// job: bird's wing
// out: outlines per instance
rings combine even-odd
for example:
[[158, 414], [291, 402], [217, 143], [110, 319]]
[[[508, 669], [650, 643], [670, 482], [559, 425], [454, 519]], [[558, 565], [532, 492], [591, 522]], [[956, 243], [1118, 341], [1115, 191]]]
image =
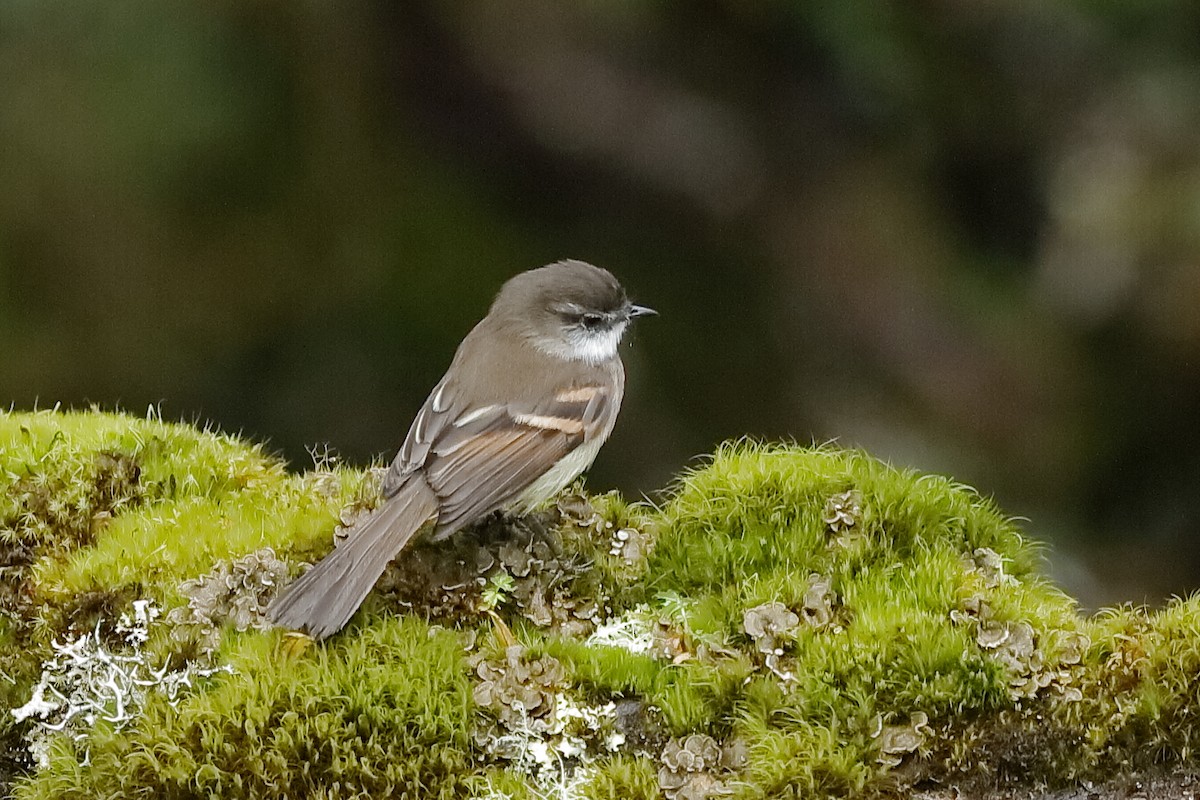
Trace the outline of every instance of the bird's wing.
[[453, 384], [447, 374], [434, 388], [416, 416], [401, 447], [383, 480], [382, 491], [384, 499], [393, 497], [404, 484], [410, 474], [424, 465], [432, 445], [443, 432], [461, 418], [463, 411]]
[[606, 436], [619, 402], [613, 389], [598, 383], [566, 386], [545, 399], [530, 403], [500, 403], [474, 408], [459, 408], [450, 388], [439, 383], [417, 417], [404, 444], [385, 481], [385, 496], [389, 485], [399, 487], [411, 472], [420, 467], [425, 481], [440, 498], [438, 529], [451, 532], [512, 501], [567, 454], [582, 444]]

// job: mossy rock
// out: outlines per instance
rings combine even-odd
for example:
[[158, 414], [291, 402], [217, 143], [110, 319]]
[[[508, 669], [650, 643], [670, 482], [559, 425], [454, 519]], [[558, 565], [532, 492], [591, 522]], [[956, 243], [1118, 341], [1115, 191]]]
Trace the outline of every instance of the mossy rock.
[[[253, 444], [192, 426], [97, 412], [0, 413], [0, 576], [2, 700], [27, 718], [5, 715], [0, 725], [15, 797], [546, 797], [837, 797], [901, 794], [924, 781], [1061, 783], [1084, 777], [1098, 779], [1151, 763], [1192, 764], [1196, 748], [1200, 631], [1198, 601], [1179, 601], [1156, 613], [1128, 607], [1089, 618], [1038, 573], [1038, 549], [988, 500], [948, 479], [892, 468], [858, 451], [744, 443], [728, 445], [669, 490], [661, 506], [625, 504], [619, 497], [572, 494], [525, 520], [494, 518], [442, 545], [417, 547], [392, 568], [347, 630], [321, 646], [264, 626], [257, 612], [284, 579], [328, 550], [339, 522], [372, 505], [374, 474], [323, 463], [298, 476]], [[143, 679], [119, 713], [96, 700], [93, 725], [74, 717], [57, 736], [46, 729], [67, 712], [28, 713], [35, 687], [72, 688], [103, 673], [64, 668], [63, 642], [81, 642]], [[130, 634], [131, 607], [143, 600], [164, 613]], [[29, 735], [42, 745], [38, 767], [26, 755]]]

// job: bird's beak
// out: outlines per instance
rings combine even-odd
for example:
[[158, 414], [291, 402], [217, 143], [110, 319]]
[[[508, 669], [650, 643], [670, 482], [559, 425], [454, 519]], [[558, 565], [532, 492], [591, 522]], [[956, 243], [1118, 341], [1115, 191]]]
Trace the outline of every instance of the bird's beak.
[[632, 319], [637, 317], [658, 315], [658, 312], [651, 308], [634, 304], [628, 305], [627, 314], [628, 318]]

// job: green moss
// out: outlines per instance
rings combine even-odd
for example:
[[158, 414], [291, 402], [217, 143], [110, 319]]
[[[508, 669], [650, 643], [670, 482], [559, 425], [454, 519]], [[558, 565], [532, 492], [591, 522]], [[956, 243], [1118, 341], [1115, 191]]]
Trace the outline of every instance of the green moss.
[[[275, 496], [289, 480], [280, 462], [263, 454], [260, 448], [223, 435], [200, 431], [190, 426], [95, 413], [0, 413], [0, 476], [4, 490], [0, 498], [0, 540], [11, 549], [21, 549], [25, 564], [38, 564], [37, 586], [71, 593], [136, 584], [153, 584], [182, 576], [213, 555], [213, 547], [227, 552], [251, 538], [260, 539], [272, 528], [259, 519], [253, 536], [236, 537], [247, 528], [240, 519], [213, 519], [223, 509]], [[26, 575], [7, 573], [9, 589]], [[178, 532], [175, 536], [160, 535], [168, 529]]]
[[1177, 600], [1155, 613], [1142, 608], [1125, 607], [1100, 615], [1089, 628], [1094, 645], [1088, 659], [1092, 668], [1087, 672], [1083, 706], [1072, 722], [1088, 729], [1088, 737], [1103, 760], [1116, 768], [1140, 767], [1164, 761], [1190, 761], [1196, 758], [1200, 740], [1200, 596]]
[[487, 791], [486, 796], [495, 800], [538, 800], [524, 777], [511, 771], [496, 769], [486, 770], [485, 776]]
[[[303, 548], [304, 543], [328, 542], [328, 531], [347, 495], [352, 495], [363, 476], [345, 471], [321, 479], [325, 492], [314, 490], [315, 477], [289, 476], [280, 461], [264, 454], [259, 446], [187, 425], [92, 412], [74, 413], [45, 411], [30, 413], [0, 413], [0, 545], [4, 563], [0, 595], [5, 644], [0, 649], [0, 668], [10, 680], [0, 680], [0, 697], [8, 708], [25, 703], [53, 642], [106, 622], [106, 629], [139, 598], [150, 598], [166, 609], [180, 604], [178, 585], [211, 569], [215, 562], [274, 544]], [[20, 752], [20, 727], [6, 714], [0, 732], [10, 753]], [[158, 641], [161, 659], [172, 658], [171, 641]]]
[[617, 756], [605, 763], [587, 783], [584, 789], [585, 796], [594, 800], [655, 800], [661, 796], [655, 766], [649, 759], [624, 756]]
[[411, 618], [393, 618], [363, 629], [310, 656], [292, 662], [277, 648], [279, 636], [238, 636], [225, 651], [235, 674], [212, 679], [204, 692], [189, 696], [173, 707], [163, 700], [152, 703], [136, 725], [117, 734], [100, 728], [88, 741], [89, 767], [80, 767], [81, 752], [64, 744], [53, 752], [50, 765], [17, 791], [17, 798], [231, 797], [248, 798], [309, 797], [460, 798], [474, 787], [469, 750], [470, 688], [458, 641], [446, 632], [434, 635], [425, 623]]
[[[297, 653], [278, 632], [225, 632], [211, 658], [235, 671], [201, 680], [174, 704], [152, 693], [138, 719], [120, 730], [100, 725], [86, 740], [54, 739], [48, 765], [29, 774], [17, 797], [459, 797], [536, 797], [569, 783], [581, 797], [659, 797], [659, 759], [669, 738], [701, 734], [746, 758], [702, 777], [746, 797], [830, 797], [887, 791], [927, 777], [963, 783], [1011, 778], [1053, 782], [1080, 776], [1099, 778], [1153, 762], [1195, 763], [1200, 722], [1200, 599], [1181, 600], [1158, 612], [1126, 607], [1089, 619], [1038, 573], [1038, 549], [984, 497], [950, 480], [890, 467], [861, 452], [740, 443], [724, 447], [703, 467], [683, 477], [658, 508], [628, 504], [617, 496], [571, 497], [516, 527], [497, 519], [444, 545], [417, 547], [393, 570], [343, 635]], [[187, 603], [179, 586], [224, 562], [270, 546], [295, 565], [326, 553], [340, 510], [369, 497], [371, 483], [362, 471], [323, 468], [297, 476], [250, 443], [183, 425], [98, 413], [0, 413], [0, 546], [6, 547], [0, 637], [0, 699], [14, 707], [26, 702], [53, 639], [113, 622], [136, 599], [151, 599], [168, 612]], [[187, 664], [200, 654], [166, 624], [147, 645], [160, 663]], [[538, 711], [517, 731], [523, 670], [555, 670], [530, 679]], [[26, 726], [5, 715], [0, 734], [8, 753], [19, 752]], [[482, 610], [482, 586], [508, 585], [493, 601], [501, 626]], [[558, 703], [596, 719], [575, 718], [565, 740], [557, 721]], [[513, 734], [525, 756], [509, 755], [494, 737]], [[526, 645], [523, 656], [505, 650], [511, 630]], [[492, 683], [479, 707], [472, 701], [486, 673]], [[607, 635], [588, 639], [597, 621], [614, 623]], [[466, 661], [471, 640], [489, 657]], [[614, 725], [626, 743], [610, 751]], [[536, 747], [553, 751], [534, 768]]]
[[556, 638], [546, 642], [545, 649], [552, 656], [569, 665], [575, 680], [597, 697], [646, 696], [652, 694], [659, 677], [665, 668], [661, 661], [646, 654], [633, 653], [617, 647], [601, 646], [589, 646], [577, 640]]
[[717, 733], [727, 729], [739, 702], [752, 669], [748, 659], [737, 658], [720, 660], [711, 664], [694, 661], [687, 661], [664, 670], [648, 698], [660, 711], [669, 733], [678, 736], [693, 732], [708, 732]]
[[[655, 590], [674, 590], [690, 596], [790, 576], [837, 571], [851, 579], [856, 573], [889, 573], [911, 557], [921, 560], [931, 548], [946, 548], [955, 553], [969, 553], [976, 548], [992, 548], [1004, 554], [1010, 574], [1023, 579], [1033, 571], [1037, 555], [1011, 523], [972, 490], [940, 477], [893, 469], [861, 452], [739, 444], [723, 447], [706, 467], [683, 477], [662, 514], [661, 533], [648, 569], [649, 583]], [[863, 493], [863, 512], [857, 528], [866, 541], [847, 555], [831, 546], [822, 516], [828, 498], [849, 489]]]
[[332, 498], [313, 493], [311, 483], [296, 476], [280, 476], [267, 485], [259, 485], [219, 499], [203, 496], [186, 497], [160, 503], [148, 502], [111, 522], [90, 548], [75, 551], [64, 558], [45, 563], [36, 578], [44, 592], [72, 594], [102, 587], [117, 587], [137, 584], [170, 587], [185, 579], [207, 571], [215, 560], [241, 555], [263, 547], [328, 550], [328, 532], [345, 489]]

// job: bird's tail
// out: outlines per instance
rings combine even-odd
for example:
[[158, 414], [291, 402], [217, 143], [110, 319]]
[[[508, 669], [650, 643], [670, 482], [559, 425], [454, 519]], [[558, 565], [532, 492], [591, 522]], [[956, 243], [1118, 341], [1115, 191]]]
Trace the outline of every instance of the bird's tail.
[[436, 518], [438, 507], [437, 497], [423, 480], [411, 480], [348, 535], [346, 540], [289, 586], [270, 604], [266, 612], [269, 619], [278, 626], [307, 632], [313, 638], [321, 640], [340, 630], [355, 613], [389, 563], [427, 523]]

